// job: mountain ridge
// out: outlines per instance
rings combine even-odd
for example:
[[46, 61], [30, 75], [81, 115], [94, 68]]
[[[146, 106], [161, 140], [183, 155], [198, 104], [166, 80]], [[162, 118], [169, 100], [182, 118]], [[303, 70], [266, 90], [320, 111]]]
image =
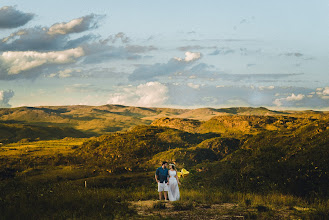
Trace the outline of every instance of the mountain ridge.
[[[15, 124], [17, 128], [14, 132], [6, 134], [8, 138], [14, 136], [17, 131], [21, 129], [23, 134], [27, 129], [18, 125], [31, 126], [36, 126], [41, 129], [52, 130], [47, 128], [57, 127], [63, 129], [74, 129], [74, 132], [68, 132], [69, 137], [77, 131], [82, 133], [87, 137], [126, 131], [138, 125], [144, 125], [165, 126], [189, 132], [205, 133], [210, 132], [224, 133], [229, 132], [244, 132], [248, 130], [250, 134], [262, 130], [276, 130], [297, 121], [301, 121], [316, 120], [320, 118], [328, 118], [328, 114], [325, 112], [314, 111], [310, 110], [306, 111], [280, 111], [270, 110], [264, 107], [254, 108], [250, 107], [216, 108], [181, 109], [169, 108], [153, 108], [118, 105], [86, 106], [88, 105], [72, 105], [70, 106], [48, 106], [28, 107], [6, 108], [0, 108], [0, 124], [4, 126], [7, 124]], [[51, 138], [51, 133], [38, 138]], [[2, 139], [6, 140], [6, 135], [3, 135]], [[269, 121], [275, 121], [276, 123], [269, 123]], [[21, 138], [28, 138], [27, 134], [23, 137]], [[60, 136], [54, 135], [53, 139]], [[281, 126], [280, 121], [283, 123]]]

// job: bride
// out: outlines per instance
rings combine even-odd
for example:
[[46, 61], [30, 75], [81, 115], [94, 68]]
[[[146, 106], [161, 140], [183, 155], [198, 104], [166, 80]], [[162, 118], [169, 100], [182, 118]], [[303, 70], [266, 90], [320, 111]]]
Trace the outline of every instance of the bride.
[[169, 169], [170, 169], [168, 173], [169, 174], [168, 181], [169, 188], [168, 193], [168, 197], [170, 201], [175, 201], [179, 200], [180, 196], [179, 187], [177, 186], [181, 184], [180, 183], [178, 179], [177, 172], [174, 164], [169, 164]]

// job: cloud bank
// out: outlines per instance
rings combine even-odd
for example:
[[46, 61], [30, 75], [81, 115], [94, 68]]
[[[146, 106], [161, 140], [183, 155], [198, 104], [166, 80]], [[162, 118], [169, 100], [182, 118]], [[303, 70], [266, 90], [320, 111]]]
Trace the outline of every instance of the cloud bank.
[[42, 27], [38, 26], [19, 30], [0, 40], [0, 51], [26, 51], [35, 50], [40, 51], [59, 50], [63, 50], [68, 49], [79, 46], [89, 41], [98, 38], [94, 35], [90, 34], [71, 40], [70, 34], [77, 33], [81, 33], [87, 31], [92, 30], [98, 27], [98, 23], [103, 16], [91, 14], [86, 16], [75, 19], [65, 23], [57, 23], [51, 26], [50, 28], [46, 27]]
[[[122, 31], [105, 39], [100, 39], [100, 37], [90, 33], [82, 35], [72, 39], [73, 34], [83, 33], [98, 28], [99, 22], [104, 16], [100, 15], [92, 14], [73, 19], [67, 22], [56, 23], [48, 27], [37, 26], [18, 30], [5, 37], [0, 40], [0, 80], [10, 80], [22, 78], [29, 79], [34, 79], [42, 74], [52, 77], [67, 78], [72, 74], [64, 70], [68, 69], [67, 64], [73, 64], [81, 60], [80, 64], [84, 65], [93, 64], [99, 64], [113, 59], [134, 60], [141, 58], [141, 54], [158, 49], [154, 46], [136, 45], [129, 45], [130, 40]], [[9, 11], [16, 10], [12, 7], [5, 7], [0, 10], [5, 10]], [[2, 22], [9, 22], [7, 19]], [[58, 74], [54, 74], [57, 70]]]
[[55, 64], [65, 64], [75, 62], [77, 57], [78, 58], [84, 55], [84, 50], [80, 47], [77, 48], [61, 51], [44, 52], [30, 51], [13, 51], [3, 52], [0, 56], [0, 62], [1, 66], [4, 66], [6, 71], [9, 75], [13, 75], [18, 74], [22, 72], [46, 65]]
[[171, 59], [166, 63], [158, 63], [151, 65], [141, 65], [133, 71], [131, 75], [129, 76], [129, 80], [133, 81], [138, 80], [148, 80], [163, 76], [170, 75], [179, 72], [183, 71], [189, 66], [193, 64], [202, 57], [201, 53], [197, 52], [186, 52], [185, 54], [185, 58], [179, 58], [175, 57]]
[[162, 106], [165, 104], [168, 99], [168, 89], [165, 85], [158, 82], [146, 82], [148, 83], [138, 85], [137, 87], [132, 86], [126, 87], [121, 89], [121, 91], [110, 95], [110, 97], [107, 104], [114, 104], [127, 105], [147, 107]]

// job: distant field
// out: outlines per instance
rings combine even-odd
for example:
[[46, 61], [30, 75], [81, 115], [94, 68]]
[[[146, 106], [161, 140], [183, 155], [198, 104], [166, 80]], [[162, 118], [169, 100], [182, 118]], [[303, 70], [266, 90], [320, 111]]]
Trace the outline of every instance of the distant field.
[[86, 138], [66, 138], [59, 140], [40, 141], [28, 142], [23, 142], [7, 144], [0, 147], [0, 156], [6, 156], [21, 157], [22, 155], [27, 156], [37, 156], [54, 155], [60, 153], [66, 155], [73, 152], [73, 148], [76, 146], [80, 146], [83, 142], [87, 140]]

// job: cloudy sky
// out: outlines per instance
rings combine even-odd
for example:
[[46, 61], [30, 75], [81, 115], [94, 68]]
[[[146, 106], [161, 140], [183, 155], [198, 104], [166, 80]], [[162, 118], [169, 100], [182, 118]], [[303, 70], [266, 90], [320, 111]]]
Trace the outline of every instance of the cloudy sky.
[[152, 107], [174, 107], [187, 108], [206, 107], [263, 106], [273, 109], [329, 109], [329, 2], [325, 0], [310, 1], [306, 0], [275, 1], [249, 0], [202, 0], [159, 1], [149, 0], [138, 1], [132, 0], [102, 0], [81, 2], [77, 0], [64, 1], [18, 0], [1, 0], [0, 5], [0, 107], [60, 105], [93, 105], [116, 104]]

